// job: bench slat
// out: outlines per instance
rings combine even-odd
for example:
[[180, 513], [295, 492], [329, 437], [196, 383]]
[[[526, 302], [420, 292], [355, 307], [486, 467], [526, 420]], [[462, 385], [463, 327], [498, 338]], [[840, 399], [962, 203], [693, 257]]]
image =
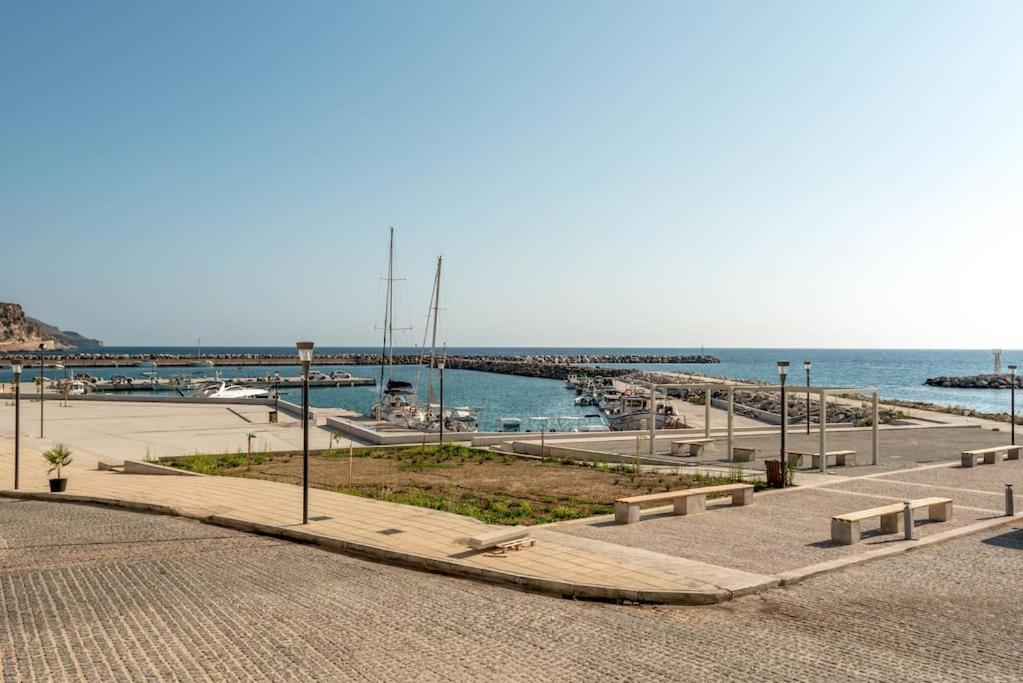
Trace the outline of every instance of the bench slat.
[[661, 500], [670, 500], [678, 498], [696, 495], [704, 495], [716, 493], [726, 493], [753, 488], [753, 484], [725, 484], [727, 485], [711, 486], [658, 493], [647, 494], [617, 499], [615, 502], [631, 504]]
[[[834, 516], [833, 519], [845, 522], [851, 522], [860, 521], [884, 515], [897, 513], [903, 510], [903, 503], [895, 503], [888, 505]], [[909, 501], [912, 509], [916, 509], [938, 504], [952, 502], [950, 498], [933, 497]]]
[[963, 454], [972, 455], [982, 455], [992, 453], [1004, 452], [1023, 449], [1023, 446], [1017, 445], [1018, 446], [1009, 445], [1007, 446], [1000, 446], [977, 449], [962, 451]]

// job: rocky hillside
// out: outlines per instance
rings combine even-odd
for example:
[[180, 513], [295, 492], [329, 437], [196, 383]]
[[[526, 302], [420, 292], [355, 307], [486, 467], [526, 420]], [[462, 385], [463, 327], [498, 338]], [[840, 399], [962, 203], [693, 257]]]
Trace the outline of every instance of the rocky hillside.
[[66, 331], [45, 323], [34, 318], [28, 317], [28, 320], [37, 325], [45, 339], [51, 339], [66, 347], [91, 348], [98, 347], [102, 347], [102, 341], [96, 339], [88, 338], [74, 331]]
[[54, 326], [46, 324], [25, 315], [24, 311], [19, 304], [0, 302], [0, 350], [32, 350], [40, 343], [46, 343], [48, 348], [61, 348], [75, 346], [101, 346], [102, 342], [84, 337], [75, 332], [65, 332]]

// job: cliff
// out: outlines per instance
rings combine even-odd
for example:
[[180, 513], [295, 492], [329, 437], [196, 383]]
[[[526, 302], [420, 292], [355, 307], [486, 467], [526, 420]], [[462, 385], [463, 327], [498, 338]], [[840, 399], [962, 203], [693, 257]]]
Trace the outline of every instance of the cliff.
[[37, 348], [40, 343], [44, 343], [48, 349], [62, 348], [72, 346], [102, 346], [101, 341], [84, 337], [75, 332], [63, 331], [56, 327], [26, 316], [20, 304], [0, 302], [0, 350], [7, 351], [30, 350]]

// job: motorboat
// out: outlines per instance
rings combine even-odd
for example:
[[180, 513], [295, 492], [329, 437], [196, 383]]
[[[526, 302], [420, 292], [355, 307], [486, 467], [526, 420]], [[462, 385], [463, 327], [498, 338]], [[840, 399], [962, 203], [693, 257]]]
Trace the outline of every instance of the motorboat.
[[75, 380], [70, 382], [70, 387], [68, 393], [70, 395], [85, 395], [88, 390], [85, 382], [79, 380]]
[[515, 417], [502, 417], [498, 419], [498, 431], [503, 432], [520, 432], [522, 428], [522, 419]]
[[266, 388], [245, 387], [237, 384], [229, 385], [225, 382], [221, 381], [222, 382], [209, 384], [199, 387], [193, 395], [198, 397], [207, 398], [242, 399], [248, 399], [269, 398], [269, 392]]
[[611, 430], [600, 414], [590, 414], [583, 416], [582, 421], [578, 426], [578, 432], [607, 432]]

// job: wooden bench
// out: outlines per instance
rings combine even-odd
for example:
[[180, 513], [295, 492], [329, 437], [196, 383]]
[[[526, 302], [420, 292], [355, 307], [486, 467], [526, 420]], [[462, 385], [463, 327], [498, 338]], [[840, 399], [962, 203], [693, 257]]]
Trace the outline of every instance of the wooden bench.
[[1006, 459], [1011, 460], [1018, 460], [1023, 446], [1006, 445], [1008, 446], [1001, 446], [963, 451], [961, 455], [961, 466], [965, 468], [972, 468], [977, 464], [979, 458], [985, 464], [996, 464], [1001, 461], [1000, 454], [1006, 452]]
[[[812, 467], [817, 470], [820, 466], [820, 454], [817, 452], [810, 452], [787, 450], [787, 456], [789, 467], [801, 468], [804, 457], [810, 457], [812, 461]], [[828, 451], [824, 454], [826, 458], [835, 458], [835, 466], [845, 466], [850, 464], [855, 465], [855, 459], [856, 451], [852, 450], [839, 450], [835, 451]]]
[[738, 462], [753, 462], [758, 455], [759, 449], [754, 447], [734, 446], [732, 450], [733, 459]]
[[501, 553], [509, 550], [517, 550], [527, 545], [534, 545], [535, 539], [528, 538], [530, 533], [529, 528], [519, 527], [506, 528], [477, 535], [469, 538], [468, 543], [473, 550], [485, 550], [494, 549]]
[[696, 438], [694, 439], [676, 440], [671, 442], [671, 454], [676, 455], [681, 455], [683, 450], [688, 447], [688, 456], [699, 456], [707, 445], [714, 443], [714, 439], [710, 438]]
[[753, 484], [727, 484], [723, 485], [696, 488], [635, 496], [615, 500], [615, 522], [625, 524], [638, 522], [640, 517], [640, 504], [659, 501], [673, 501], [675, 515], [687, 515], [705, 512], [706, 497], [711, 494], [722, 494], [731, 495], [731, 505], [743, 506], [753, 504]]
[[[898, 533], [904, 506], [901, 502], [890, 505], [839, 515], [832, 518], [831, 525], [832, 540], [836, 543], [846, 545], [859, 543], [861, 535], [861, 523], [865, 520], [880, 518], [881, 533]], [[953, 501], [949, 498], [933, 497], [909, 501], [913, 510], [927, 507], [930, 520], [941, 521], [950, 521], [953, 513]]]

